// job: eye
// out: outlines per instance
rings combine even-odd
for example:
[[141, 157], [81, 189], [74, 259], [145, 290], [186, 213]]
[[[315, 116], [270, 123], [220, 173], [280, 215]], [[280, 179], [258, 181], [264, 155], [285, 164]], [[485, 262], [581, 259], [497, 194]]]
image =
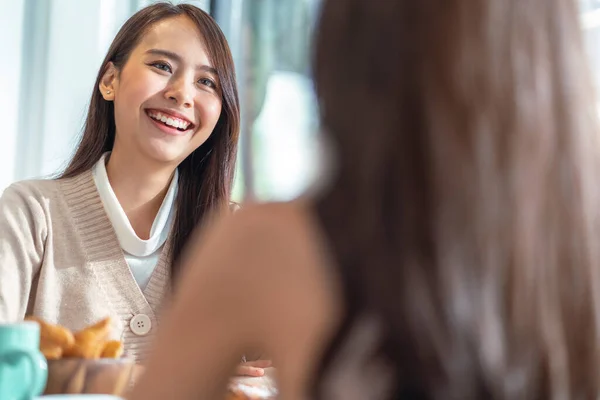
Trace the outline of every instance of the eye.
[[198, 82], [199, 84], [204, 85], [210, 88], [215, 89], [216, 87], [216, 83], [212, 80], [208, 78], [202, 78], [198, 80]]
[[153, 67], [162, 71], [168, 72], [171, 73], [172, 71], [171, 67], [168, 63], [164, 62], [155, 62], [150, 64]]

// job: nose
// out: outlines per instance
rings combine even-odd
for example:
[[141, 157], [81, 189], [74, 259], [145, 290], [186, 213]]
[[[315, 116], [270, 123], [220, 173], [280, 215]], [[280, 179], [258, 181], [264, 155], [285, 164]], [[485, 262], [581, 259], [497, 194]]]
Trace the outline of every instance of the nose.
[[179, 106], [186, 108], [191, 108], [193, 105], [193, 91], [194, 89], [191, 84], [186, 83], [186, 79], [183, 77], [179, 77], [181, 78], [174, 79], [170, 86], [165, 92], [165, 97], [172, 102]]

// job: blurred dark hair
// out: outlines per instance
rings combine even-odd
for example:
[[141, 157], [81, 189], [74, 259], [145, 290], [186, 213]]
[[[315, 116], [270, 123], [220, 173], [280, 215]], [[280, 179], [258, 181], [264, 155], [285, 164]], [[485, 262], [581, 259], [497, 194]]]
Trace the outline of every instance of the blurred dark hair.
[[98, 88], [103, 75], [111, 61], [118, 70], [122, 69], [134, 49], [148, 30], [159, 21], [178, 16], [186, 16], [195, 23], [204, 40], [211, 63], [217, 71], [222, 92], [222, 111], [214, 130], [207, 141], [186, 158], [179, 166], [178, 194], [176, 201], [177, 214], [173, 229], [173, 276], [177, 267], [175, 262], [193, 229], [209, 215], [228, 206], [233, 182], [240, 124], [240, 112], [233, 59], [225, 37], [215, 21], [206, 13], [195, 6], [184, 4], [156, 3], [137, 12], [121, 28], [110, 47], [97, 75], [81, 140], [72, 159], [61, 177], [72, 177], [91, 169], [104, 153], [112, 149], [115, 138], [114, 102], [105, 101]]
[[324, 357], [323, 374], [361, 314], [374, 314], [382, 319], [384, 332], [380, 353], [394, 370], [396, 387], [392, 398], [504, 399], [597, 398], [599, 391], [599, 281], [600, 211], [597, 113], [579, 24], [578, 3], [574, 0], [333, 0], [325, 1], [317, 31], [314, 73], [324, 128], [338, 153], [339, 169], [332, 186], [318, 201], [318, 211], [340, 267], [347, 307], [345, 321]]

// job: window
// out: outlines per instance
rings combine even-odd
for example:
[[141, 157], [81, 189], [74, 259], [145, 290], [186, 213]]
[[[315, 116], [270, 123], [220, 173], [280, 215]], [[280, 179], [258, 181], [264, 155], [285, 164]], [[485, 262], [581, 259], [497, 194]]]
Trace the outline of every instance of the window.
[[214, 12], [217, 19], [228, 36], [235, 56], [243, 113], [243, 121], [238, 177], [235, 194], [238, 198], [244, 195], [261, 200], [286, 200], [296, 197], [312, 182], [318, 165], [317, 109], [310, 74], [310, 43], [319, 0], [244, 0], [243, 2], [229, 1], [226, 7], [217, 0]]
[[[54, 174], [63, 167], [72, 153], [82, 127], [97, 69], [112, 39], [124, 21], [136, 11], [157, 0], [10, 0], [3, 3], [3, 11], [0, 15], [0, 38], [6, 61], [0, 65], [0, 116], [4, 122], [0, 150], [0, 192], [13, 181]], [[212, 12], [227, 36], [235, 59], [242, 106], [242, 129], [237, 177], [234, 194], [238, 200], [246, 196], [262, 200], [286, 200], [296, 196], [312, 183], [319, 164], [317, 106], [312, 87], [310, 68], [310, 40], [321, 0], [198, 0], [189, 2]], [[580, 0], [583, 26], [593, 71], [600, 89], [600, 0]]]
[[588, 53], [590, 59], [592, 70], [594, 73], [595, 82], [597, 90], [600, 89], [600, 0], [580, 0], [582, 12], [582, 25], [584, 32]]

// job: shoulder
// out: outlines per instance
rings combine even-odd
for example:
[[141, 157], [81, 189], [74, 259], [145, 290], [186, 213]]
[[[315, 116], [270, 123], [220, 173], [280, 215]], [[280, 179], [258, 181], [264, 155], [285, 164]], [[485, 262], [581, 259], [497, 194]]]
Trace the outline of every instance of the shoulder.
[[26, 180], [13, 183], [3, 191], [0, 197], [0, 203], [5, 206], [15, 205], [14, 206], [30, 204], [31, 205], [37, 204], [42, 205], [55, 196], [58, 191], [59, 186], [57, 180], [43, 179], [39, 179], [35, 180]]
[[[310, 208], [305, 202], [291, 202], [254, 205], [246, 205], [237, 212], [222, 219], [202, 234], [192, 245], [196, 244], [188, 259], [197, 264], [197, 281], [207, 279], [207, 275], [214, 275], [211, 281], [216, 282], [221, 296], [232, 298], [238, 293], [243, 293], [248, 307], [239, 308], [241, 314], [237, 318], [249, 318], [246, 327], [254, 326], [260, 329], [265, 326], [255, 322], [260, 321], [284, 320], [286, 315], [293, 319], [303, 320], [302, 324], [308, 327], [322, 324], [320, 316], [331, 315], [336, 312], [338, 293], [337, 280], [333, 273], [327, 252]], [[252, 332], [252, 336], [269, 336], [275, 332]]]
[[[245, 320], [249, 337], [261, 342], [265, 352], [272, 355], [279, 365], [283, 376], [296, 376], [306, 380], [311, 375], [312, 363], [319, 348], [331, 338], [339, 325], [344, 306], [341, 284], [318, 222], [309, 203], [297, 201], [288, 203], [276, 203], [243, 207], [227, 224], [226, 237], [235, 237], [236, 241], [230, 246], [241, 251], [230, 267], [230, 275], [240, 274], [243, 278], [239, 283], [236, 290], [242, 291], [252, 303], [252, 307], [244, 307], [235, 320]], [[299, 365], [287, 363], [288, 359], [296, 360]]]
[[30, 180], [25, 180], [14, 182], [10, 186], [6, 188], [4, 192], [24, 193], [31, 194], [42, 194], [54, 191], [58, 186], [59, 180], [53, 179], [32, 179]]
[[26, 180], [15, 182], [0, 193], [0, 203], [1, 213], [12, 212], [21, 209], [31, 212], [43, 212], [48, 216], [52, 214], [61, 215], [69, 211], [74, 205], [79, 206], [93, 200], [97, 190], [93, 178], [92, 171], [88, 170], [73, 177]]
[[[298, 278], [309, 280], [316, 276], [325, 274], [330, 264], [318, 226], [307, 204], [298, 202], [245, 205], [239, 211], [222, 217], [209, 226], [202, 228], [189, 242], [184, 258], [190, 269], [198, 269], [200, 274], [213, 274], [221, 276], [219, 280], [228, 281], [231, 286], [237, 284], [243, 285], [246, 291], [253, 290], [259, 292], [272, 291], [291, 284]], [[202, 268], [195, 268], [196, 263]]]
[[58, 190], [58, 186], [55, 181], [47, 180], [28, 180], [14, 183], [5, 189], [0, 197], [0, 230], [2, 234], [13, 234], [17, 232], [36, 232], [43, 237], [47, 231], [51, 205], [54, 199]]
[[318, 228], [314, 222], [310, 209], [305, 203], [295, 202], [282, 203], [252, 204], [241, 206], [237, 205], [234, 213], [217, 222], [211, 231], [216, 241], [222, 241], [242, 252], [255, 253], [259, 255], [268, 254], [269, 258], [279, 255], [283, 256], [299, 252], [316, 251], [318, 246]]

